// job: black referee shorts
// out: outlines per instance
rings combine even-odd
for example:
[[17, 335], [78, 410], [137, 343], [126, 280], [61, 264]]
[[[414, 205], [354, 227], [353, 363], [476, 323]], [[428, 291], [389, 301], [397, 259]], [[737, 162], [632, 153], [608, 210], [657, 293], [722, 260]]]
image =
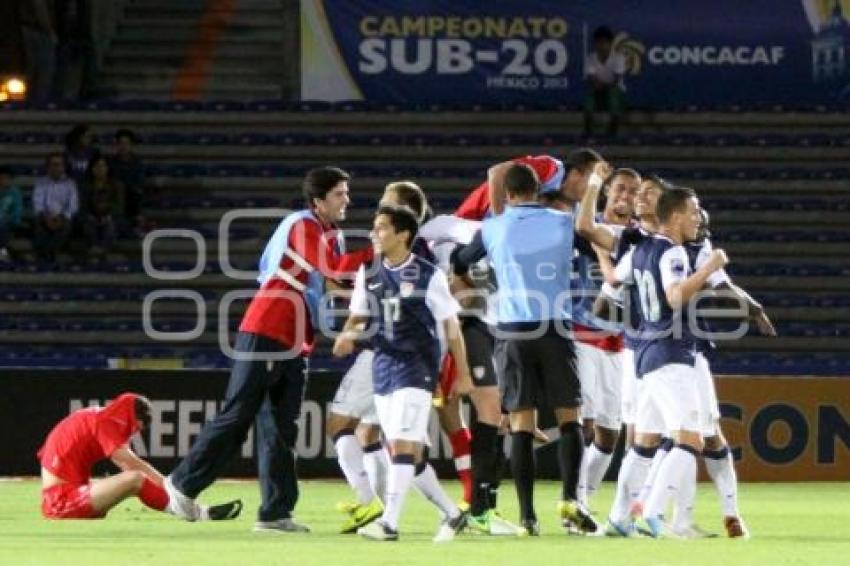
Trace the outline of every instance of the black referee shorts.
[[503, 408], [510, 412], [535, 408], [575, 408], [580, 406], [582, 401], [580, 384], [577, 373], [575, 351], [572, 341], [553, 332], [538, 338], [496, 340], [495, 356]]
[[494, 354], [495, 340], [487, 325], [477, 317], [462, 317], [461, 323], [467, 354], [468, 363], [474, 386], [481, 387], [498, 385], [494, 363]]

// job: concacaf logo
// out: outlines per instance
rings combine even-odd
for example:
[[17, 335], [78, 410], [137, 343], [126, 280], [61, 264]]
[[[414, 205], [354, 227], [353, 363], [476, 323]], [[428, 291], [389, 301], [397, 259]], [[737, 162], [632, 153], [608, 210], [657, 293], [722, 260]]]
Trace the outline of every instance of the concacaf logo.
[[640, 74], [643, 56], [646, 50], [645, 46], [640, 42], [630, 37], [624, 32], [620, 32], [615, 37], [612, 48], [615, 52], [620, 53], [625, 59], [627, 72], [632, 75]]

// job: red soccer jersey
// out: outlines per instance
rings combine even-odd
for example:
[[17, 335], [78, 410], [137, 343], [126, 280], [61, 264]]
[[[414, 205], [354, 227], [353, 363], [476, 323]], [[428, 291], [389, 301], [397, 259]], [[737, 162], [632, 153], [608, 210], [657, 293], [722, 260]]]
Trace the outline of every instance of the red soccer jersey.
[[[280, 343], [287, 348], [298, 347], [302, 355], [310, 355], [314, 345], [314, 333], [302, 292], [283, 279], [271, 276], [252, 299], [238, 330], [267, 337]], [[287, 248], [312, 268], [320, 271], [324, 277], [336, 280], [353, 277], [360, 265], [371, 260], [374, 254], [371, 246], [362, 250], [340, 255], [336, 250], [336, 228], [322, 224], [315, 220], [305, 218], [292, 225]], [[307, 284], [309, 271], [285, 254], [280, 261], [280, 269], [289, 274], [303, 286]]]
[[[489, 187], [488, 182], [484, 181], [463, 201], [454, 214], [459, 217], [471, 220], [482, 221], [490, 210]], [[526, 164], [535, 170], [541, 183], [547, 181], [556, 171], [555, 159], [546, 155], [539, 156], [526, 156], [513, 159], [514, 163]]]
[[38, 457], [42, 466], [56, 476], [72, 484], [84, 484], [89, 481], [92, 467], [98, 462], [111, 456], [116, 449], [128, 443], [130, 438], [138, 429], [135, 413], [135, 394], [127, 393], [119, 396], [105, 408], [88, 408], [75, 411], [61, 421], [55, 426], [38, 452]]

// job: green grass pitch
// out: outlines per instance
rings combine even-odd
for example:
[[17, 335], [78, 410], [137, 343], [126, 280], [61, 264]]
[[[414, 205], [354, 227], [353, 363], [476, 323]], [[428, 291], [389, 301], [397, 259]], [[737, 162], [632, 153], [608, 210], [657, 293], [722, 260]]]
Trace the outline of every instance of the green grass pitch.
[[[190, 524], [146, 509], [135, 499], [127, 500], [101, 521], [45, 521], [39, 514], [39, 485], [35, 480], [0, 481], [0, 564], [62, 564], [109, 565], [224, 564], [241, 566], [275, 564], [339, 566], [378, 565], [518, 565], [709, 564], [713, 566], [801, 564], [840, 564], [850, 553], [850, 509], [847, 483], [745, 484], [741, 486], [741, 508], [753, 536], [749, 541], [718, 539], [693, 541], [568, 537], [561, 532], [554, 510], [559, 487], [553, 482], [539, 482], [535, 497], [543, 529], [541, 538], [495, 538], [465, 534], [452, 543], [439, 545], [429, 542], [437, 526], [437, 512], [415, 491], [408, 498], [401, 526], [401, 542], [379, 543], [359, 539], [356, 535], [336, 534], [343, 517], [334, 509], [337, 502], [351, 499], [348, 489], [341, 481], [303, 481], [297, 517], [313, 529], [309, 535], [270, 535], [251, 532], [259, 495], [256, 482], [219, 482], [200, 497], [208, 502], [240, 497], [247, 504], [242, 516], [231, 522]], [[700, 485], [696, 518], [701, 527], [722, 532], [717, 501], [712, 484]], [[516, 518], [516, 502], [511, 483], [502, 487], [500, 505], [507, 518]], [[607, 483], [592, 504], [603, 518], [612, 498], [612, 485]], [[451, 493], [459, 494], [458, 484], [446, 482]]]

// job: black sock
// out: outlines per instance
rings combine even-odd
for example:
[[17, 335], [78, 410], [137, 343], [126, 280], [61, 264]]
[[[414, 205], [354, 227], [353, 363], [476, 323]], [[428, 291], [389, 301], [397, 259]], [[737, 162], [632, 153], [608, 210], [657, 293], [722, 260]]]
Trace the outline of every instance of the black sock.
[[505, 463], [506, 459], [505, 452], [505, 434], [497, 433], [495, 440], [495, 452], [494, 473], [494, 480], [490, 488], [488, 506], [491, 509], [496, 509], [497, 505], [498, 491], [505, 472]]
[[583, 431], [578, 422], [568, 422], [560, 426], [560, 437], [558, 447], [558, 459], [562, 483], [562, 500], [577, 500], [577, 488], [584, 446]]
[[489, 499], [496, 472], [496, 439], [498, 431], [498, 427], [476, 421], [472, 426], [471, 455], [471, 465], [473, 477], [473, 489], [470, 513], [474, 516], [482, 515], [489, 507]]
[[535, 472], [535, 465], [532, 433], [520, 431], [512, 433], [511, 454], [511, 467], [519, 503], [521, 520], [536, 520], [533, 501], [533, 492]]

